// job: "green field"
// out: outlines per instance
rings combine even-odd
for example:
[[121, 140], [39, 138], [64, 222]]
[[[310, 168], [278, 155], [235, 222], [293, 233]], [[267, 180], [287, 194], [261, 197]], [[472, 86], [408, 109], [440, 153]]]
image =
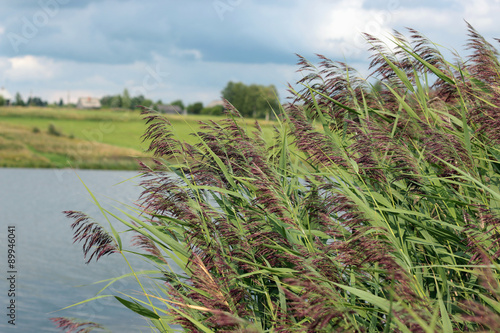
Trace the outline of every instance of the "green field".
[[[70, 167], [101, 169], [137, 169], [137, 157], [146, 158], [151, 155], [144, 152], [147, 147], [147, 143], [142, 142], [142, 136], [147, 127], [138, 111], [108, 110], [81, 110], [66, 108], [0, 107], [0, 167], [42, 167], [55, 168]], [[200, 126], [199, 122], [223, 119], [216, 116], [193, 116], [167, 115], [166, 118], [173, 124], [175, 137], [193, 144], [197, 142], [197, 137], [189, 134], [197, 131]], [[264, 137], [271, 138], [272, 132], [272, 122], [263, 122]], [[253, 124], [253, 120], [247, 120], [248, 125]], [[52, 127], [52, 135], [48, 130]]]

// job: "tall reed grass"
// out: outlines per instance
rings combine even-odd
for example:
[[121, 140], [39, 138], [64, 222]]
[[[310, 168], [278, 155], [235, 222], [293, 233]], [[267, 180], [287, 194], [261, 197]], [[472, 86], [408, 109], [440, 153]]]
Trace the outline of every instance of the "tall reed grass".
[[[227, 118], [219, 122], [206, 122], [196, 134], [200, 143], [191, 146], [173, 136], [171, 124], [151, 109], [142, 109], [148, 128], [144, 136], [158, 160], [154, 169], [143, 165], [141, 218], [120, 219], [136, 233], [136, 244], [157, 269], [157, 288], [147, 289], [141, 284], [142, 299], [133, 295], [117, 300], [149, 321], [154, 330], [172, 332], [178, 324], [187, 332], [458, 332], [500, 331], [500, 287], [499, 283], [500, 229], [500, 76], [497, 51], [469, 25], [467, 46], [472, 52], [464, 61], [448, 62], [432, 42], [415, 30], [409, 29], [409, 38], [395, 31], [389, 47], [373, 36], [365, 35], [370, 45], [372, 77], [382, 82], [377, 89], [347, 64], [321, 57], [318, 67], [299, 56], [299, 68], [304, 74], [299, 91], [292, 90], [293, 102], [280, 111], [272, 144], [261, 139], [259, 123], [255, 124], [255, 136], [237, 123], [238, 111], [227, 103]], [[75, 240], [84, 242], [84, 251], [92, 259], [116, 252], [127, 253], [118, 234], [90, 221], [83, 213], [67, 212], [74, 219]], [[167, 264], [173, 261], [183, 271], [179, 274]]]

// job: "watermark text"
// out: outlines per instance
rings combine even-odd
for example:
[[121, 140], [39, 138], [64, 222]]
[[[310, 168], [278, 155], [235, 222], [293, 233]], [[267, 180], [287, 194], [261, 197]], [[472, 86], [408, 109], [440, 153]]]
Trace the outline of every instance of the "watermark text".
[[17, 282], [16, 284], [17, 276], [17, 260], [16, 234], [16, 230], [15, 226], [8, 226], [7, 231], [7, 272], [8, 289], [6, 295], [8, 300], [7, 311], [7, 320], [8, 324], [15, 326], [16, 324], [16, 291]]

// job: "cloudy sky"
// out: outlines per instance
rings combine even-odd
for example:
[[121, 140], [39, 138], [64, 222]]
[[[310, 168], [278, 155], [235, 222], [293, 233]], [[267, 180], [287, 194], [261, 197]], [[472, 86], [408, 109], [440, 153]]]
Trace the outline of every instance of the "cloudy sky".
[[199, 101], [207, 103], [220, 97], [220, 92], [229, 80], [277, 86], [282, 100], [287, 96], [286, 85], [294, 82], [300, 77], [296, 70], [296, 52], [315, 62], [314, 54], [319, 53], [335, 60], [344, 60], [366, 73], [367, 60], [366, 45], [359, 33], [366, 32], [381, 36], [395, 29], [403, 31], [405, 26], [415, 28], [439, 44], [462, 52], [466, 37], [466, 20], [491, 42], [493, 37], [500, 37], [500, 0], [303, 0], [87, 0], [1, 0], [0, 5], [0, 84], [13, 94], [20, 92], [25, 99], [31, 94], [52, 102], [70, 96], [71, 102], [75, 102], [79, 96], [100, 96], [121, 93], [125, 87], [134, 95], [142, 94], [149, 98], [166, 102], [181, 99], [188, 103]]

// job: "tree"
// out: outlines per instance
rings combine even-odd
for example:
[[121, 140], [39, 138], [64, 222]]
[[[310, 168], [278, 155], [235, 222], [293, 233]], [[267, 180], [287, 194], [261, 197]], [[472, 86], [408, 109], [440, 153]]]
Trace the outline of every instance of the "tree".
[[142, 95], [131, 97], [127, 89], [124, 89], [123, 94], [113, 95], [109, 95], [102, 97], [100, 101], [103, 108], [104, 107], [121, 108], [130, 109], [134, 109], [138, 106], [144, 106], [148, 107], [152, 106], [153, 102], [152, 100], [146, 98]]
[[131, 102], [130, 93], [129, 95], [128, 89], [125, 88], [121, 97], [121, 107], [126, 109], [130, 109], [134, 107], [133, 106]]
[[40, 97], [30, 97], [29, 99], [28, 97], [27, 105], [32, 106], [41, 106], [43, 107], [48, 105], [47, 101], [43, 101]]
[[1, 94], [0, 97], [0, 106], [6, 105], [5, 104], [5, 100], [3, 96]]
[[206, 115], [222, 115], [224, 110], [224, 107], [221, 105], [217, 105], [210, 107], [206, 107], [201, 110], [200, 113]]
[[58, 105], [60, 107], [64, 106], [64, 103], [62, 98], [60, 98]]
[[184, 105], [182, 101], [183, 100], [176, 100], [170, 103], [172, 105], [178, 106], [183, 110], [185, 109]]
[[100, 101], [102, 107], [111, 107], [111, 102], [113, 98], [113, 96], [109, 95], [105, 95], [107, 96], [103, 96]]
[[192, 104], [191, 104], [187, 106], [187, 110], [188, 114], [200, 114], [203, 108], [203, 104], [201, 102], [197, 102]]
[[247, 86], [240, 82], [235, 83], [230, 81], [222, 91], [221, 93], [223, 98], [227, 100], [234, 106], [237, 108], [241, 115], [246, 115], [247, 107], [245, 103], [245, 99], [248, 92]]
[[21, 106], [25, 106], [25, 104], [20, 93], [18, 91], [15, 96], [15, 105]]
[[114, 108], [118, 108], [122, 107], [122, 99], [120, 95], [115, 95], [117, 96], [113, 96], [110, 102], [110, 107]]
[[146, 99], [143, 95], [139, 95], [135, 97], [134, 97], [131, 99], [132, 103], [131, 108], [133, 109], [137, 107], [138, 106], [143, 106], [150, 107], [153, 103], [153, 101], [149, 99]]
[[261, 118], [268, 117], [272, 114], [272, 110], [277, 110], [279, 107], [278, 94], [274, 85], [267, 86], [254, 84], [248, 86], [240, 82], [235, 83], [230, 81], [222, 91], [222, 96], [226, 99], [239, 111], [242, 116], [247, 117]]

